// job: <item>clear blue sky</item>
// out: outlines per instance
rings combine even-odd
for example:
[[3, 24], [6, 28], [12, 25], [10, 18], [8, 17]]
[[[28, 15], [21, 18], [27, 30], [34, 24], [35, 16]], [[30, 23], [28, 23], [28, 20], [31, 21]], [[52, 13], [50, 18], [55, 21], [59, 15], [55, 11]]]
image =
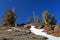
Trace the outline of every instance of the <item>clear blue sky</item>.
[[2, 21], [2, 17], [4, 16], [6, 9], [8, 9], [12, 10], [12, 9], [15, 5], [16, 10], [15, 8], [15, 13], [17, 16], [16, 24], [17, 23], [26, 23], [29, 16], [33, 16], [33, 11], [35, 11], [36, 15], [37, 15], [41, 18], [40, 19], [42, 19], [41, 16], [42, 18], [42, 11], [44, 10], [48, 10], [50, 14], [54, 13], [55, 17], [55, 18], [58, 22], [56, 23], [60, 24], [60, 0], [0, 0], [0, 24]]

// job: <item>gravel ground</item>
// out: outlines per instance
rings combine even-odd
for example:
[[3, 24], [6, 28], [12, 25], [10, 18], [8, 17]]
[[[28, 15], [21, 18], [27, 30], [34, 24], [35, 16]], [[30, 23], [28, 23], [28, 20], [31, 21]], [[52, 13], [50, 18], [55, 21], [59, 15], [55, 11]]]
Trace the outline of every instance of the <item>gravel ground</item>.
[[24, 32], [21, 32], [17, 30], [10, 31], [6, 31], [6, 28], [5, 30], [1, 30], [0, 28], [0, 40], [47, 40], [47, 38], [42, 36], [38, 36], [31, 33], [27, 33], [23, 31]]

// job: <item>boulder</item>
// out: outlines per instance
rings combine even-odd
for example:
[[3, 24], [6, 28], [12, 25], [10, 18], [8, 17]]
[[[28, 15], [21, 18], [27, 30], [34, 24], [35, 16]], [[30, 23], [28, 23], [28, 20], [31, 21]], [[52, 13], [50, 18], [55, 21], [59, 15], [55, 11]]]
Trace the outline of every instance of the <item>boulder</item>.
[[31, 28], [31, 24], [26, 24], [28, 25], [24, 25], [24, 29], [27, 29]]

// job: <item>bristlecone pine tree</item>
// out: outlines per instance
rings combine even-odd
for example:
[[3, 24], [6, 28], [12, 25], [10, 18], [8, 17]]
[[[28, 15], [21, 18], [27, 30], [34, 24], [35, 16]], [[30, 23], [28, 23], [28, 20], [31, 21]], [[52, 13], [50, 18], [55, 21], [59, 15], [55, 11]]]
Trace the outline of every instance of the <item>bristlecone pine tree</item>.
[[35, 16], [34, 23], [37, 23], [35, 24], [40, 23], [40, 20], [38, 16]]
[[49, 24], [54, 25], [56, 24], [56, 22], [55, 18], [53, 14], [51, 15], [47, 12], [49, 11], [44, 11], [42, 14], [43, 20], [44, 25], [45, 24]]
[[14, 24], [16, 19], [16, 15], [14, 14], [15, 13], [9, 10], [6, 10], [6, 13], [2, 20], [2, 26], [11, 27], [12, 27], [16, 24]]
[[51, 15], [51, 20], [50, 24], [53, 25], [55, 25], [57, 21], [55, 19], [54, 14]]
[[49, 15], [48, 11], [44, 11], [42, 14], [43, 20], [44, 25], [45, 24], [49, 24], [50, 20], [51, 22], [50, 17], [50, 13]]
[[32, 21], [32, 17], [31, 16], [28, 18], [28, 22], [27, 22], [29, 25]]
[[38, 16], [35, 16], [34, 20], [34, 24], [37, 28], [40, 24], [40, 20]]

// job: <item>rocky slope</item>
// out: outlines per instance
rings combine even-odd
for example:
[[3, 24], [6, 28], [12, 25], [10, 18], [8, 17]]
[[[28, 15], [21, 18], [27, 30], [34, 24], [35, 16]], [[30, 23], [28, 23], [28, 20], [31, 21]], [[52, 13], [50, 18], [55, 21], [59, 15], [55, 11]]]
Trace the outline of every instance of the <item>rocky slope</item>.
[[0, 27], [0, 40], [47, 40], [47, 38], [42, 36], [38, 36], [31, 33], [29, 33], [23, 30], [23, 31], [15, 29], [16, 30], [12, 29], [14, 30], [5, 28], [1, 29]]

